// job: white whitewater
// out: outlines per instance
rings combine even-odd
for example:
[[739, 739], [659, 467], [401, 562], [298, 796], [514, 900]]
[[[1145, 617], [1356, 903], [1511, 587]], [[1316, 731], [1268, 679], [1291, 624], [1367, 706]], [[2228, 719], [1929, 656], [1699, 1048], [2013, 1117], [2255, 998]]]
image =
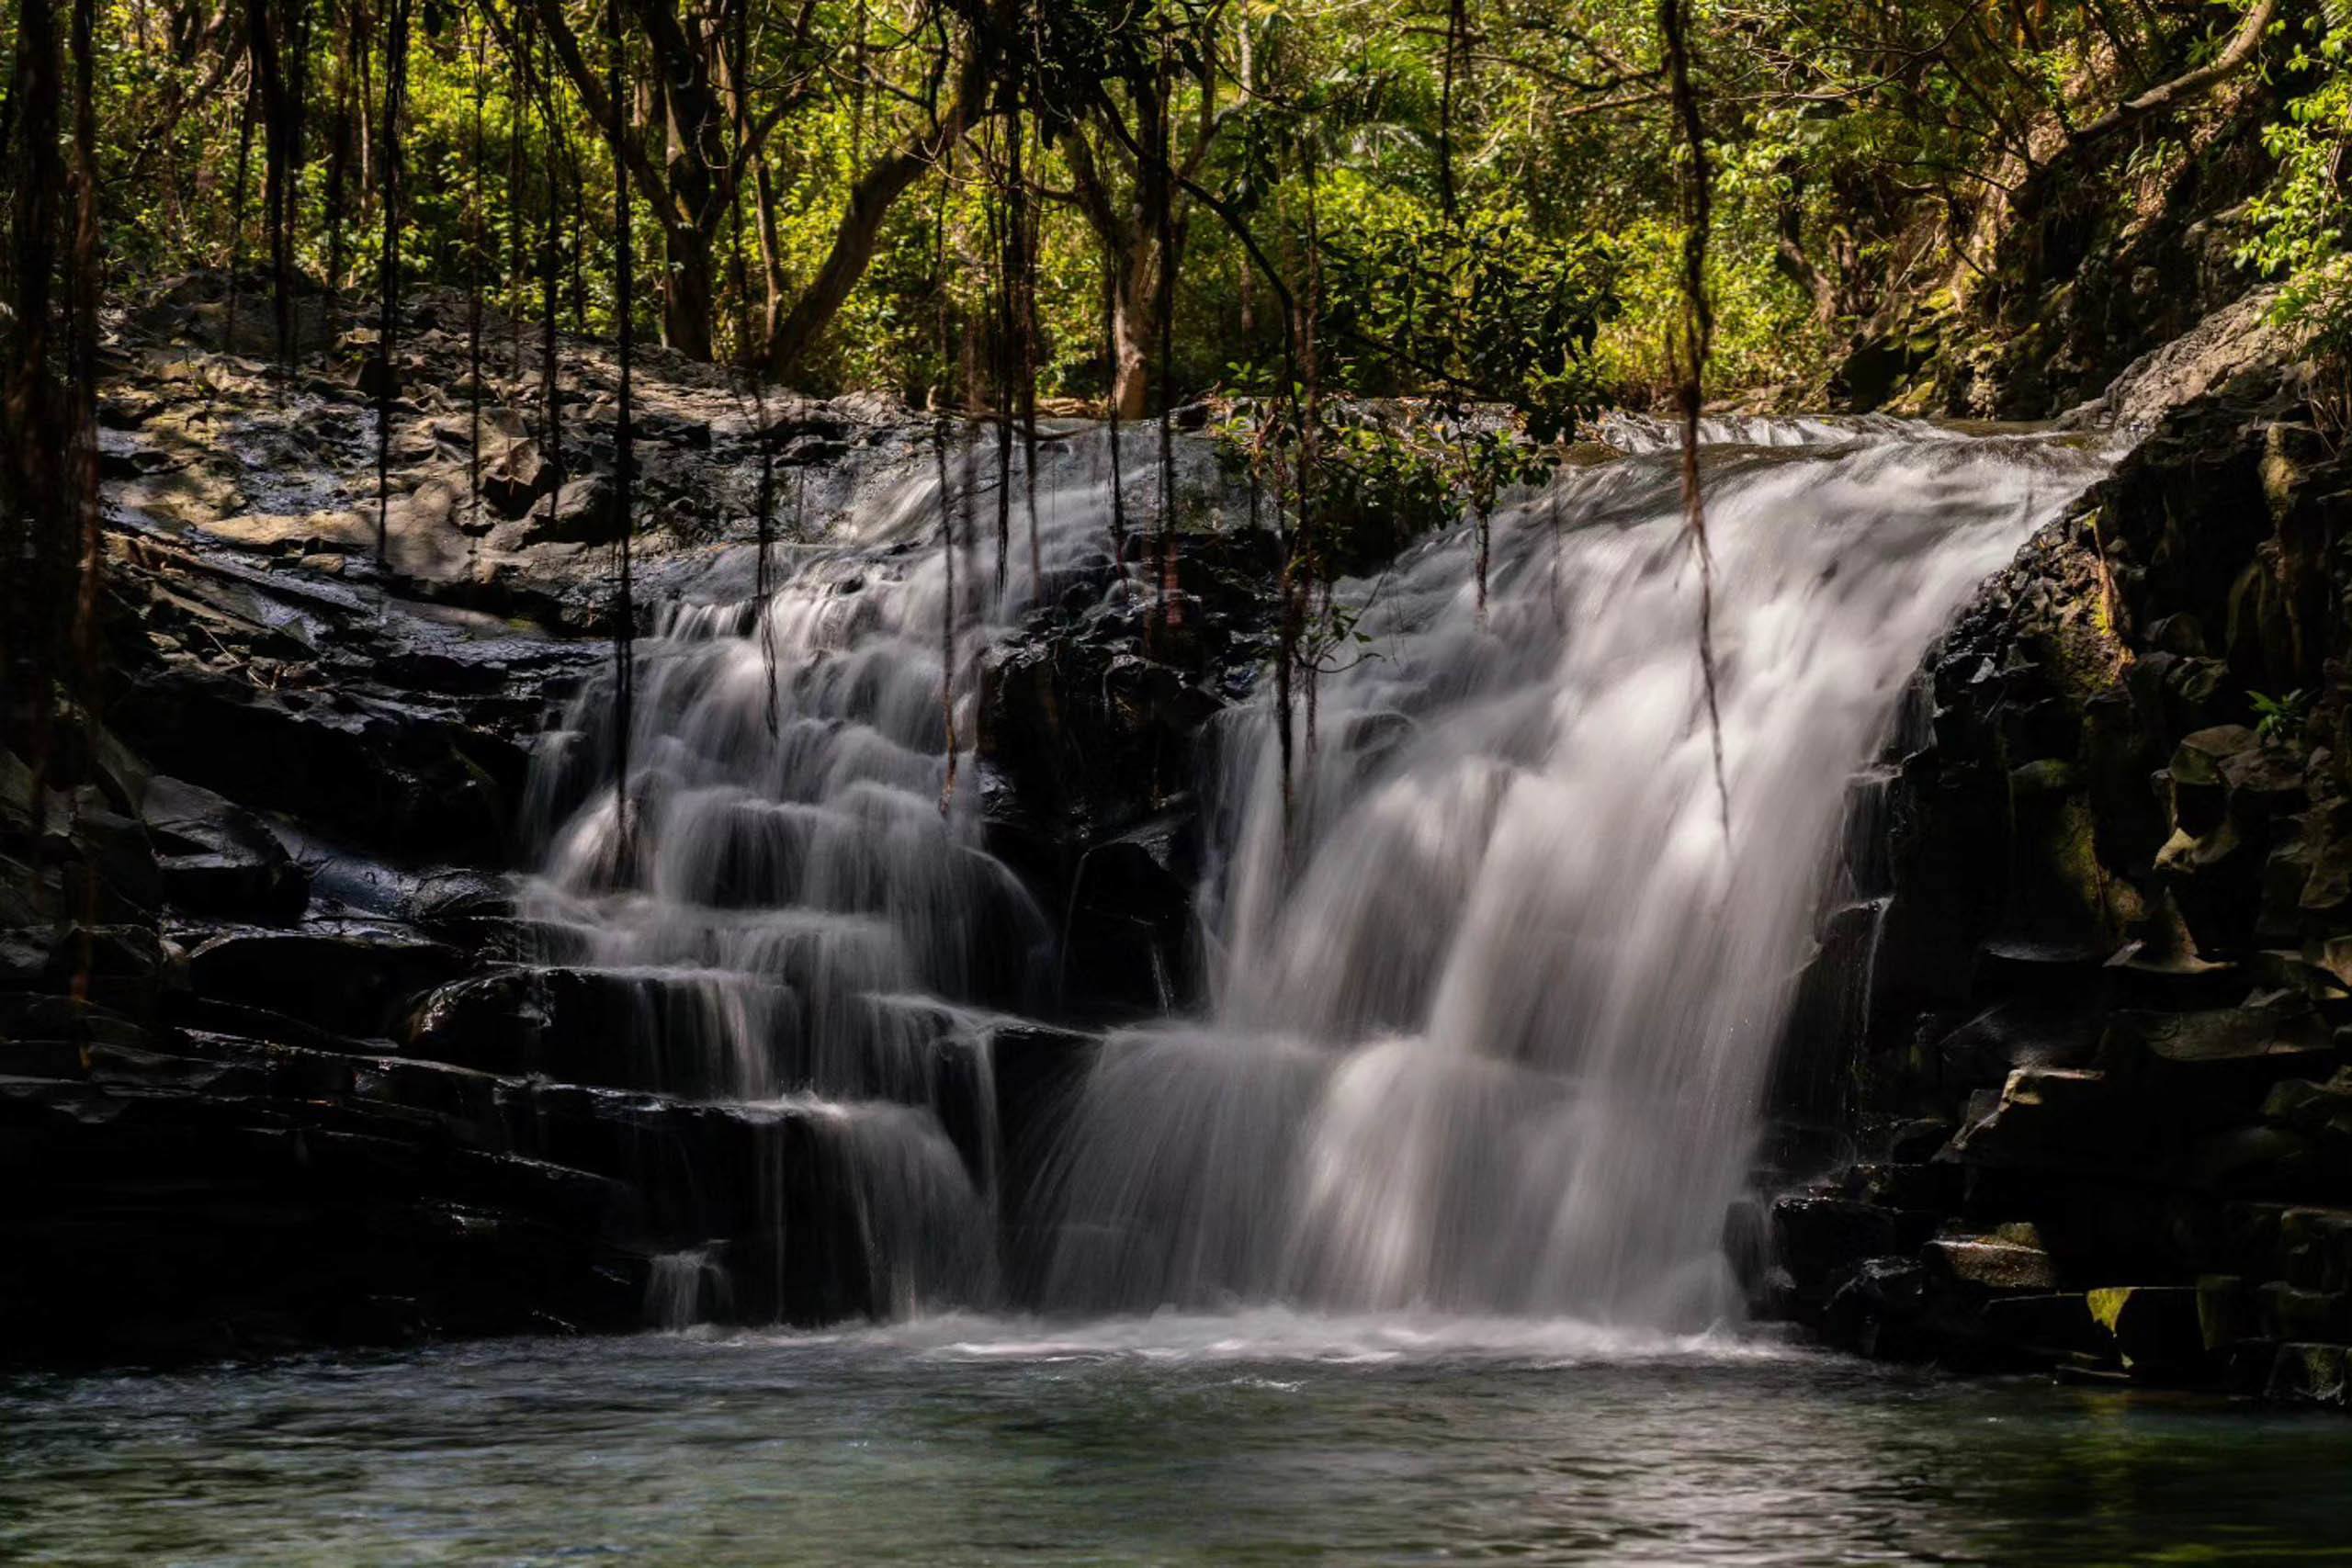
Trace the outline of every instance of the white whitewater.
[[[1253, 1308], [1577, 1318], [1682, 1334], [1736, 1312], [1719, 1235], [1748, 1168], [1760, 1097], [1832, 863], [1850, 775], [1872, 753], [1921, 655], [1971, 591], [2104, 468], [2105, 455], [2052, 437], [1965, 437], [1915, 425], [1805, 421], [1711, 427], [1706, 460], [1729, 826], [1720, 819], [1696, 649], [1698, 575], [1679, 517], [1671, 436], [1641, 421], [1612, 432], [1631, 456], [1573, 470], [1495, 518], [1488, 610], [1478, 615], [1467, 529], [1426, 542], [1377, 579], [1341, 585], [1365, 639], [1327, 675], [1286, 815], [1267, 695], [1227, 716], [1208, 788], [1216, 871], [1204, 895], [1209, 1016], [1116, 1032], [1070, 1110], [1051, 1178], [1057, 1237], [1035, 1305], [1057, 1314]], [[1052, 922], [981, 842], [972, 733], [983, 647], [1032, 608], [1024, 515], [1001, 591], [990, 539], [958, 561], [958, 661], [942, 666], [947, 589], [935, 482], [922, 467], [851, 517], [821, 547], [784, 549], [767, 602], [678, 606], [639, 649], [632, 858], [618, 864], [607, 691], [586, 690], [535, 775], [547, 854], [529, 902], [569, 963], [621, 986], [660, 1088], [835, 1127], [882, 1313], [997, 1305], [997, 1150], [955, 1107], [981, 1103], [995, 1021], [1042, 1005]], [[1049, 445], [1039, 473], [1043, 603], [1113, 593], [1104, 444], [1083, 433]], [[674, 1324], [726, 1292], [701, 1253], [667, 1258], [648, 1310]], [[1132, 521], [1148, 517], [1153, 479], [1140, 441], [1128, 448]], [[944, 677], [952, 677], [959, 784], [948, 799]], [[992, 454], [980, 455], [976, 531], [993, 525]]]
[[1468, 531], [1427, 542], [1377, 579], [1342, 586], [1365, 641], [1320, 683], [1317, 727], [1286, 822], [1271, 710], [1261, 703], [1227, 727], [1221, 790], [1225, 867], [1212, 893], [1213, 1021], [1129, 1032], [1091, 1081], [1061, 1173], [1069, 1227], [1054, 1278], [1055, 1299], [1102, 1308], [1283, 1301], [1328, 1307], [1554, 1314], [1687, 1330], [1736, 1313], [1721, 1227], [1751, 1163], [1753, 1124], [1833, 861], [1850, 776], [1887, 734], [1905, 682], [1968, 594], [2103, 468], [2101, 455], [2041, 438], [1973, 439], [1891, 422], [1752, 422], [1711, 429], [1705, 466], [1729, 832], [1714, 780], [1697, 638], [1699, 576], [1679, 513], [1676, 443], [1640, 421], [1613, 433], [1644, 454], [1573, 472], [1494, 519], [1488, 612], [1480, 625]]
[[[724, 586], [709, 600], [665, 605], [655, 635], [637, 642], [629, 834], [618, 833], [610, 681], [588, 682], [536, 756], [527, 817], [546, 846], [522, 909], [550, 935], [548, 956], [625, 1000], [618, 1021], [651, 1089], [734, 1106], [753, 1121], [815, 1128], [849, 1187], [874, 1309], [900, 1314], [989, 1297], [995, 1287], [995, 1148], [972, 1108], [986, 1103], [989, 1031], [1052, 974], [1050, 925], [1012, 872], [983, 851], [972, 745], [980, 655], [1040, 594], [1049, 603], [1077, 582], [1107, 592], [1112, 542], [1108, 445], [1082, 432], [1051, 439], [1040, 452], [1038, 577], [1031, 579], [1025, 495], [1016, 466], [1011, 560], [997, 584], [993, 451], [956, 442], [947, 466], [947, 505], [957, 538], [952, 694], [942, 702], [951, 573], [942, 546], [941, 479], [926, 447], [815, 543], [786, 541], [772, 549], [773, 592], [755, 602], [753, 552], [738, 550], [712, 574]], [[704, 1278], [717, 1264], [662, 1259], [648, 1316], [672, 1325], [722, 1293]], [[1126, 480], [1131, 516], [1148, 518], [1152, 478], [1129, 437]], [[951, 789], [947, 752], [950, 710], [962, 754]]]

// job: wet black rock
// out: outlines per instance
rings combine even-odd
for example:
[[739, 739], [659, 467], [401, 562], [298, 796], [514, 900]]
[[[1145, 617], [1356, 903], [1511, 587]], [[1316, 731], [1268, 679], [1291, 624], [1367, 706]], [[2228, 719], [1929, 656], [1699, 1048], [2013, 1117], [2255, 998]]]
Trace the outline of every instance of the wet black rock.
[[[408, 321], [381, 511], [371, 429], [354, 385], [371, 358], [372, 333], [346, 333], [334, 372], [285, 388], [249, 364], [144, 338], [215, 320], [220, 291], [199, 280], [128, 336], [103, 400], [110, 524], [102, 615], [103, 721], [67, 715], [36, 807], [33, 768], [0, 746], [0, 1177], [34, 1200], [0, 1206], [0, 1254], [39, 1265], [0, 1270], [0, 1362], [177, 1359], [467, 1334], [618, 1329], [667, 1321], [682, 1278], [712, 1316], [816, 1324], [893, 1307], [859, 1120], [777, 1091], [751, 1103], [703, 1052], [698, 1008], [763, 1008], [792, 1087], [792, 1051], [816, 1046], [790, 985], [755, 998], [713, 996], [694, 976], [598, 970], [577, 932], [517, 908], [526, 776], [548, 726], [611, 659], [614, 416], [608, 350], [566, 343], [562, 482], [529, 393], [463, 380], [464, 342], [420, 309]], [[725, 373], [650, 357], [639, 380], [639, 584], [649, 598], [742, 592], [762, 442], [798, 465], [769, 519], [783, 537], [816, 536], [869, 488], [921, 458], [923, 424], [884, 400], [777, 403], [763, 432]], [[1090, 1059], [1089, 1037], [941, 1009], [928, 1021], [886, 1020], [910, 1045], [842, 1092], [906, 1100], [912, 1073], [971, 1179], [999, 1184], [1012, 1272], [1033, 1279], [1046, 1240], [1032, 1212], [1052, 1133]], [[1004, 793], [1005, 815], [1062, 885], [1057, 906], [1103, 914], [1132, 1005], [1181, 967], [1192, 875], [1181, 797], [1135, 810], [1111, 796], [1136, 776], [1131, 754], [1087, 785], [1089, 809], [1045, 822]], [[1070, 738], [1082, 756], [1165, 749], [1166, 777], [1186, 776], [1200, 722], [1226, 698], [1247, 619], [1215, 541], [1185, 547], [1185, 615], [1146, 637], [1130, 619], [1081, 656], [1135, 658], [1139, 681], [1115, 725]], [[479, 506], [471, 493], [475, 392], [481, 393]]]
[[1122, 590], [1090, 585], [1072, 606], [1043, 613], [989, 653], [983, 673], [980, 751], [992, 849], [1023, 874], [1072, 939], [1063, 972], [1063, 1004], [1073, 1018], [1104, 1020], [1157, 1012], [1198, 994], [1192, 895], [1200, 874], [1199, 789], [1211, 719], [1237, 700], [1269, 656], [1277, 543], [1269, 533], [1179, 534], [1175, 543], [1177, 590], [1164, 600], [1132, 574]]
[[458, 951], [393, 927], [361, 921], [322, 922], [299, 931], [222, 931], [205, 935], [187, 953], [189, 989], [199, 998], [281, 1012], [334, 1034], [358, 1038], [390, 1038], [410, 997], [461, 971], [467, 960]]
[[[1782, 1083], [1789, 1115], [1836, 1120], [1845, 1153], [1774, 1205], [1782, 1286], [1767, 1300], [1842, 1343], [1882, 1354], [2225, 1387], [2326, 1402], [2340, 1398], [2346, 1279], [2332, 1216], [2352, 1201], [2352, 968], [2351, 863], [2351, 559], [2333, 547], [2352, 519], [2352, 466], [2314, 434], [2293, 372], [2253, 370], [2171, 412], [2087, 502], [2042, 533], [1978, 597], [1924, 667], [1874, 819], [1888, 823], [1885, 852], [1851, 874], [1865, 900], [1824, 916], [1826, 956], [1844, 908], [1874, 910], [1864, 1000], [1805, 1012], [1807, 1074]], [[1886, 1177], [1937, 1143], [1940, 1183]], [[1834, 973], [1807, 987], [1835, 997]]]
[[140, 799], [140, 814], [156, 854], [163, 896], [175, 908], [195, 913], [277, 924], [299, 919], [308, 902], [308, 881], [277, 839], [258, 817], [209, 790], [160, 774], [148, 781]]

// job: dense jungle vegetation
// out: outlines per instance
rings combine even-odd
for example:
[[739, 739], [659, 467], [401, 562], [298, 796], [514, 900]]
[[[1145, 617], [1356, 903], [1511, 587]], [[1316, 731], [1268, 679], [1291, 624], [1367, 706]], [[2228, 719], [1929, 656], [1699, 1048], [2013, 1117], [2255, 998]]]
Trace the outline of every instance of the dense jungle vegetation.
[[[588, 333], [737, 367], [748, 387], [875, 390], [1003, 415], [1084, 406], [1134, 420], [1217, 390], [1305, 412], [1330, 393], [1509, 404], [1538, 442], [1605, 404], [1653, 404], [1703, 363], [1707, 390], [1820, 403], [1860, 350], [1896, 348], [1923, 315], [1995, 321], [2031, 219], [2094, 186], [2115, 203], [2153, 202], [2228, 124], [2256, 117], [2265, 182], [2232, 213], [2233, 265], [2285, 283], [2274, 310], [2329, 344], [2352, 334], [2352, 276], [2343, 251], [2352, 16], [2338, 0], [14, 0], [0, 28], [5, 52], [6, 533], [15, 651], [62, 647], [88, 587], [98, 522], [94, 383], [108, 312], [153, 299], [192, 272], [229, 276], [224, 338], [288, 367], [315, 352], [321, 295], [380, 302], [377, 383], [388, 417], [401, 303], [434, 288], [465, 293], [477, 365], [526, 377], [526, 340]], [[1419, 496], [1431, 518], [1474, 509], [1527, 459], [1507, 441], [1383, 474], [1391, 450], [1321, 416], [1239, 432], [1273, 479], [1354, 442], [1322, 497], [1340, 525], [1354, 485]]]
[[[1364, 391], [1444, 389], [1552, 410], [1650, 396], [1668, 382], [1663, 331], [1676, 303], [1684, 164], [1652, 0], [623, 0], [616, 11], [559, 0], [16, 0], [5, 23], [10, 291], [22, 335], [40, 280], [86, 237], [107, 299], [126, 300], [188, 269], [242, 267], [255, 324], [271, 320], [267, 291], [479, 286], [514, 316], [537, 317], [546, 287], [565, 326], [609, 335], [616, 325], [615, 152], [632, 187], [624, 202], [647, 273], [630, 303], [642, 329], [688, 357], [756, 366], [796, 389], [922, 390], [944, 380], [935, 307], [943, 297], [1045, 396], [1100, 400], [1109, 383], [1132, 418], [1164, 372], [1179, 395], [1264, 378], [1282, 353], [1282, 289], [1310, 296], [1327, 380]], [[1989, 276], [2010, 210], [2128, 137], [2134, 178], [2192, 156], [2218, 98], [2267, 94], [2278, 180], [2247, 216], [2244, 265], [2293, 278], [2289, 309], [2339, 328], [2346, 286], [2340, 232], [2351, 15], [2312, 0], [1695, 0], [1681, 9], [1713, 188], [1714, 383], [1817, 387], [1854, 333], [1901, 295], [1963, 294]]]

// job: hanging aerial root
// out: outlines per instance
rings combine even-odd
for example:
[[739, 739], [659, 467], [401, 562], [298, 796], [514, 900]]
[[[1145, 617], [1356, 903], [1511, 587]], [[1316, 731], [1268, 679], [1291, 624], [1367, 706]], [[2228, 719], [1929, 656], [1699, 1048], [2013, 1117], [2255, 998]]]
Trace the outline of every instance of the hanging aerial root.
[[1680, 461], [1682, 499], [1687, 526], [1699, 562], [1701, 584], [1700, 655], [1722, 832], [1729, 843], [1731, 821], [1713, 636], [1713, 566], [1706, 525], [1699, 455], [1704, 369], [1712, 344], [1713, 318], [1706, 283], [1706, 257], [1712, 217], [1712, 192], [1703, 127], [1690, 77], [1683, 0], [1659, 0], [1659, 25], [1667, 51], [1673, 106], [1691, 164], [1683, 195], [1685, 230], [1681, 258], [1682, 307], [1668, 343], [1668, 362], [1676, 380], [1682, 434]]

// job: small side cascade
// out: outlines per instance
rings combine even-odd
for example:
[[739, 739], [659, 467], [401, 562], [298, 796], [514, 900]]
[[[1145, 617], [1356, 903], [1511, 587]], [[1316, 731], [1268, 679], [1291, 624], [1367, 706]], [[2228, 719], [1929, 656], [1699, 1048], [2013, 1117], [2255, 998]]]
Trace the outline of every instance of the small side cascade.
[[1895, 886], [1889, 856], [1891, 813], [1903, 761], [1927, 742], [1933, 705], [1923, 676], [1916, 672], [1897, 700], [1895, 715], [1872, 760], [1848, 777], [1842, 814], [1814, 920], [1810, 955], [1804, 959], [1782, 1030], [1766, 1097], [1771, 1122], [1792, 1142], [1789, 1149], [1765, 1152], [1764, 1167], [1777, 1172], [1817, 1160], [1823, 1137], [1844, 1122], [1848, 1071], [1869, 1030], [1873, 981]]
[[[1052, 980], [1050, 922], [1011, 871], [985, 851], [969, 756], [950, 789], [949, 737], [971, 745], [980, 654], [1033, 606], [1026, 559], [998, 581], [975, 517], [994, 507], [994, 464], [951, 450], [944, 498], [936, 465], [925, 460], [845, 518], [822, 542], [775, 546], [775, 589], [764, 603], [719, 595], [664, 607], [653, 635], [638, 642], [628, 833], [620, 832], [609, 685], [590, 683], [544, 743], [532, 781], [530, 825], [546, 848], [524, 909], [547, 935], [538, 978], [584, 1018], [557, 1034], [602, 1038], [612, 1064], [597, 1081], [703, 1103], [729, 1119], [746, 1152], [709, 1184], [755, 1183], [713, 1208], [752, 1216], [752, 1232], [720, 1249], [660, 1259], [649, 1316], [667, 1327], [707, 1314], [815, 1319], [846, 1311], [895, 1315], [995, 1299], [997, 1161], [987, 1052], [994, 1018], [1026, 1008]], [[1051, 603], [1077, 583], [1111, 584], [1108, 450], [1083, 430], [1040, 447], [1040, 592]], [[942, 518], [956, 530], [956, 570], [948, 572]], [[748, 584], [754, 573], [746, 550], [727, 574]], [[951, 623], [956, 662], [944, 664]]]
[[731, 1306], [731, 1282], [712, 1246], [661, 1254], [650, 1260], [646, 1296], [646, 1320], [649, 1326], [670, 1331], [682, 1330], [712, 1318], [728, 1316]]

